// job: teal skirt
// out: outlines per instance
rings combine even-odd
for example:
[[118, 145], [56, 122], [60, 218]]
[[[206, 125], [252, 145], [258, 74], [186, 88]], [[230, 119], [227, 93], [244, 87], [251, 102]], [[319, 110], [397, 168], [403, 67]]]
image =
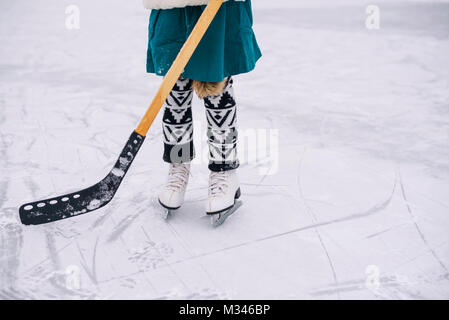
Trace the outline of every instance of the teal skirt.
[[[208, 82], [218, 82], [230, 76], [248, 72], [254, 69], [257, 60], [262, 56], [252, 28], [253, 19], [250, 0], [244, 2], [238, 1], [231, 1], [225, 2], [210, 26], [185, 69], [182, 77], [190, 79]], [[206, 6], [190, 6], [190, 7], [161, 10], [152, 10], [149, 25], [149, 41], [147, 55], [147, 71], [164, 77], [195, 25]]]

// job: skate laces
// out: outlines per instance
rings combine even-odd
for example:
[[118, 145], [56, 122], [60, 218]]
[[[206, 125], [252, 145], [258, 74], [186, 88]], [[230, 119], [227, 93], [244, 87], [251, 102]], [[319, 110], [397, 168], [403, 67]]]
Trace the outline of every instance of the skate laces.
[[174, 191], [178, 191], [184, 187], [187, 183], [189, 177], [190, 169], [189, 171], [189, 166], [186, 164], [172, 164], [170, 167], [168, 181], [166, 187], [168, 189]]
[[221, 172], [211, 172], [210, 177], [209, 188], [209, 192], [210, 196], [215, 197], [225, 194], [227, 190], [228, 186], [228, 182], [227, 175], [225, 171]]

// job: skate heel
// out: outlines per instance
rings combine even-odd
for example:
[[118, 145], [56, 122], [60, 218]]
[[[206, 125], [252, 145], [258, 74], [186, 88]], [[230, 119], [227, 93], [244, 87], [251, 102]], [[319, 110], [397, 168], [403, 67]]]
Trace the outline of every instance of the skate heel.
[[241, 196], [241, 189], [240, 186], [236, 192], [235, 197], [236, 200], [240, 198]]

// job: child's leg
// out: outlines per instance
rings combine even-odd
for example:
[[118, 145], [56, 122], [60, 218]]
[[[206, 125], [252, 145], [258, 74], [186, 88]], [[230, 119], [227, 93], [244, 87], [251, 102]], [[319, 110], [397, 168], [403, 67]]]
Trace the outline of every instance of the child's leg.
[[192, 102], [193, 95], [192, 80], [180, 78], [177, 82], [166, 101], [163, 118], [164, 160], [170, 164], [167, 181], [159, 195], [159, 201], [161, 205], [167, 209], [164, 214], [167, 218], [170, 211], [177, 209], [183, 205], [190, 172], [190, 161], [194, 158], [193, 135]]
[[229, 171], [238, 168], [239, 164], [237, 157], [237, 142], [238, 136], [236, 116], [236, 104], [234, 96], [233, 83], [232, 78], [228, 78], [222, 93], [216, 96], [209, 96], [204, 98], [208, 127], [209, 161], [209, 169], [214, 172]]
[[210, 173], [209, 178], [208, 199], [206, 205], [206, 212], [212, 216], [214, 225], [220, 225], [233, 212], [236, 207], [236, 201], [241, 195], [239, 180], [236, 172], [239, 165], [237, 157], [237, 140], [238, 136], [236, 116], [236, 103], [234, 98], [233, 81], [230, 77], [225, 83], [224, 89], [216, 95], [209, 96], [204, 98], [208, 125], [209, 165]]
[[192, 101], [193, 95], [192, 84], [192, 80], [180, 78], [177, 82], [166, 101], [163, 119], [163, 128], [164, 150], [163, 161], [170, 163], [186, 163], [191, 161], [194, 157], [193, 134]]

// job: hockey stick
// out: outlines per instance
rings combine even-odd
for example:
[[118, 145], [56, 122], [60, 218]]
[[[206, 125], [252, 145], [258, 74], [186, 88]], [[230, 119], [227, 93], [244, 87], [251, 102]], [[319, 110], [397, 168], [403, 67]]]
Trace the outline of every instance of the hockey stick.
[[113, 168], [107, 176], [98, 183], [86, 189], [76, 192], [53, 198], [25, 204], [20, 207], [19, 212], [21, 222], [26, 225], [38, 225], [76, 216], [90, 212], [100, 208], [106, 205], [112, 200], [122, 181], [144, 141], [146, 135], [154, 120], [183, 71], [221, 6], [224, 0], [210, 0], [194, 28], [165, 77], [151, 104], [136, 129], [131, 135]]

